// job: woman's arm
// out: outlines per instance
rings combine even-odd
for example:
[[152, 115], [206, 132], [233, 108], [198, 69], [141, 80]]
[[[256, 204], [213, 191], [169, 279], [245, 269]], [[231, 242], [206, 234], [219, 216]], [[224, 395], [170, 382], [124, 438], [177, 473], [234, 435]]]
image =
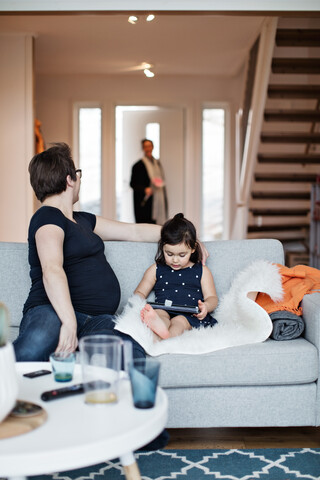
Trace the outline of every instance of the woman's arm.
[[35, 237], [38, 255], [41, 263], [43, 277], [43, 281], [46, 292], [52, 306], [56, 312], [61, 322], [61, 327], [59, 341], [56, 351], [74, 351], [78, 345], [77, 334], [77, 323], [74, 310], [71, 301], [67, 278], [63, 266], [63, 250], [64, 232], [60, 227], [51, 224], [40, 227], [37, 231]]
[[129, 241], [157, 242], [160, 237], [161, 226], [153, 224], [145, 224], [127, 223], [110, 220], [97, 216], [96, 219], [96, 225], [94, 231], [104, 241], [112, 240]]
[[141, 281], [133, 293], [138, 295], [144, 299], [146, 299], [154, 287], [154, 286], [156, 282], [156, 264], [153, 264], [146, 270]]
[[[160, 225], [150, 224], [144, 224], [128, 223], [110, 220], [104, 218], [96, 215], [96, 225], [94, 231], [104, 241], [118, 240], [125, 241], [159, 242], [158, 241], [160, 237], [161, 227]], [[209, 254], [205, 246], [199, 241], [198, 242], [202, 251], [202, 264], [205, 264]]]
[[218, 299], [214, 282], [211, 272], [207, 266], [203, 266], [203, 271], [201, 281], [201, 285], [204, 301], [204, 302], [198, 301], [199, 305], [200, 313], [195, 316], [200, 320], [203, 320], [207, 314], [213, 311], [217, 307], [218, 303]]

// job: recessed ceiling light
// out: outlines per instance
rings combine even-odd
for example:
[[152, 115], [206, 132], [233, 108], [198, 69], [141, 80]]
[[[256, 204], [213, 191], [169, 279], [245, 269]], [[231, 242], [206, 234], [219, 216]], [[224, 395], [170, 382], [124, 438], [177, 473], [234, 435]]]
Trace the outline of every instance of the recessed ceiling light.
[[151, 78], [155, 76], [155, 74], [150, 70], [146, 68], [145, 70], [144, 68], [144, 74], [147, 76], [145, 77]]
[[154, 20], [155, 16], [156, 15], [150, 14], [146, 17], [146, 21], [148, 22], [152, 22], [150, 21]]
[[133, 15], [131, 16], [129, 16], [128, 21], [128, 22], [132, 24], [136, 24], [138, 20], [138, 17]]
[[143, 69], [149, 69], [153, 67], [153, 65], [145, 62], [144, 61], [141, 65]]

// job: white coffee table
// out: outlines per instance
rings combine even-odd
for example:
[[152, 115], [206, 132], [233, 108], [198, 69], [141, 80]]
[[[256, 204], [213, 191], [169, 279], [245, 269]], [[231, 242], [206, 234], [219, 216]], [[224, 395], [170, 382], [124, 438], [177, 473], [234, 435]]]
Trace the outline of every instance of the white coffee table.
[[[31, 379], [23, 377], [22, 373], [43, 369], [51, 369], [50, 364], [43, 362], [16, 363], [19, 380], [19, 399], [33, 402], [40, 405], [46, 410], [48, 417], [44, 424], [31, 432], [0, 441], [0, 477], [23, 478], [29, 475], [37, 475], [74, 469], [92, 465], [119, 457], [124, 468], [127, 479], [141, 479], [133, 452], [151, 441], [159, 435], [166, 426], [168, 403], [166, 395], [162, 389], [158, 388], [155, 408], [142, 410], [134, 408], [128, 379], [121, 381], [119, 400], [117, 404], [93, 405], [85, 404], [83, 394], [47, 402], [41, 401], [40, 396], [42, 392], [68, 385], [55, 382], [52, 375], [48, 375]], [[76, 365], [74, 380], [67, 384], [82, 383], [80, 365]]]

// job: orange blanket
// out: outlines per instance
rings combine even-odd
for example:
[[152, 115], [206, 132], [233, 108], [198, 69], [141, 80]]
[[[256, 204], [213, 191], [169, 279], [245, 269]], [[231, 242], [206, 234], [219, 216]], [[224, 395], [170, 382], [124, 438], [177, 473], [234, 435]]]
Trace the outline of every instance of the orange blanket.
[[300, 304], [305, 294], [309, 294], [315, 291], [320, 291], [320, 270], [315, 268], [303, 265], [298, 265], [291, 268], [278, 264], [275, 264], [278, 266], [282, 281], [283, 293], [283, 299], [275, 303], [266, 293], [257, 293], [256, 302], [269, 313], [281, 310], [287, 310], [298, 315], [302, 315], [302, 308]]

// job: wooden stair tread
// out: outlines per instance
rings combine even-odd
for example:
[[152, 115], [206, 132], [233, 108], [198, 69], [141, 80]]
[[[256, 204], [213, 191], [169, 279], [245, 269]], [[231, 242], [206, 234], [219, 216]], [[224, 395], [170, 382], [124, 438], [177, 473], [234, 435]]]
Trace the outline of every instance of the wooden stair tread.
[[261, 141], [267, 143], [320, 143], [320, 133], [307, 132], [301, 133], [303, 132], [285, 132], [287, 133], [281, 132], [263, 132], [261, 135]]
[[287, 200], [285, 199], [292, 200], [309, 200], [310, 198], [310, 193], [308, 192], [280, 192], [275, 191], [271, 192], [252, 192], [251, 195], [252, 199], [258, 199], [279, 200]]
[[277, 209], [273, 208], [250, 208], [249, 210], [253, 215], [258, 216], [305, 216], [309, 214], [310, 209], [303, 208], [299, 209], [295, 209], [281, 208]]
[[273, 73], [287, 73], [300, 74], [298, 73], [307, 74], [320, 74], [320, 58], [273, 58], [271, 67]]
[[320, 164], [320, 154], [282, 154], [284, 153], [275, 154], [258, 154], [258, 162], [261, 163], [298, 163], [304, 164], [308, 163], [313, 164]]
[[279, 46], [320, 46], [320, 29], [287, 29], [278, 29], [276, 35], [276, 45]]
[[320, 110], [283, 110], [269, 109], [264, 112], [264, 119], [267, 121], [280, 121], [301, 122], [320, 122]]
[[270, 238], [277, 239], [283, 243], [287, 243], [306, 242], [308, 237], [306, 236], [308, 235], [301, 234], [298, 230], [296, 233], [293, 237], [290, 237], [286, 235], [289, 232], [278, 232], [280, 231], [274, 232], [270, 231], [268, 232], [248, 232], [247, 238]]
[[305, 223], [300, 223], [302, 224], [292, 224], [287, 225], [283, 224], [279, 225], [263, 225], [259, 226], [255, 225], [248, 225], [248, 232], [277, 231], [288, 231], [305, 229], [309, 229], [309, 224]]
[[298, 84], [293, 85], [271, 84], [268, 88], [268, 98], [297, 98], [301, 99], [314, 98], [320, 98], [320, 85], [296, 85]]
[[283, 173], [255, 173], [254, 175], [256, 181], [289, 182], [307, 182], [312, 183], [316, 182], [317, 176], [316, 174], [299, 174], [291, 173], [293, 174]]

